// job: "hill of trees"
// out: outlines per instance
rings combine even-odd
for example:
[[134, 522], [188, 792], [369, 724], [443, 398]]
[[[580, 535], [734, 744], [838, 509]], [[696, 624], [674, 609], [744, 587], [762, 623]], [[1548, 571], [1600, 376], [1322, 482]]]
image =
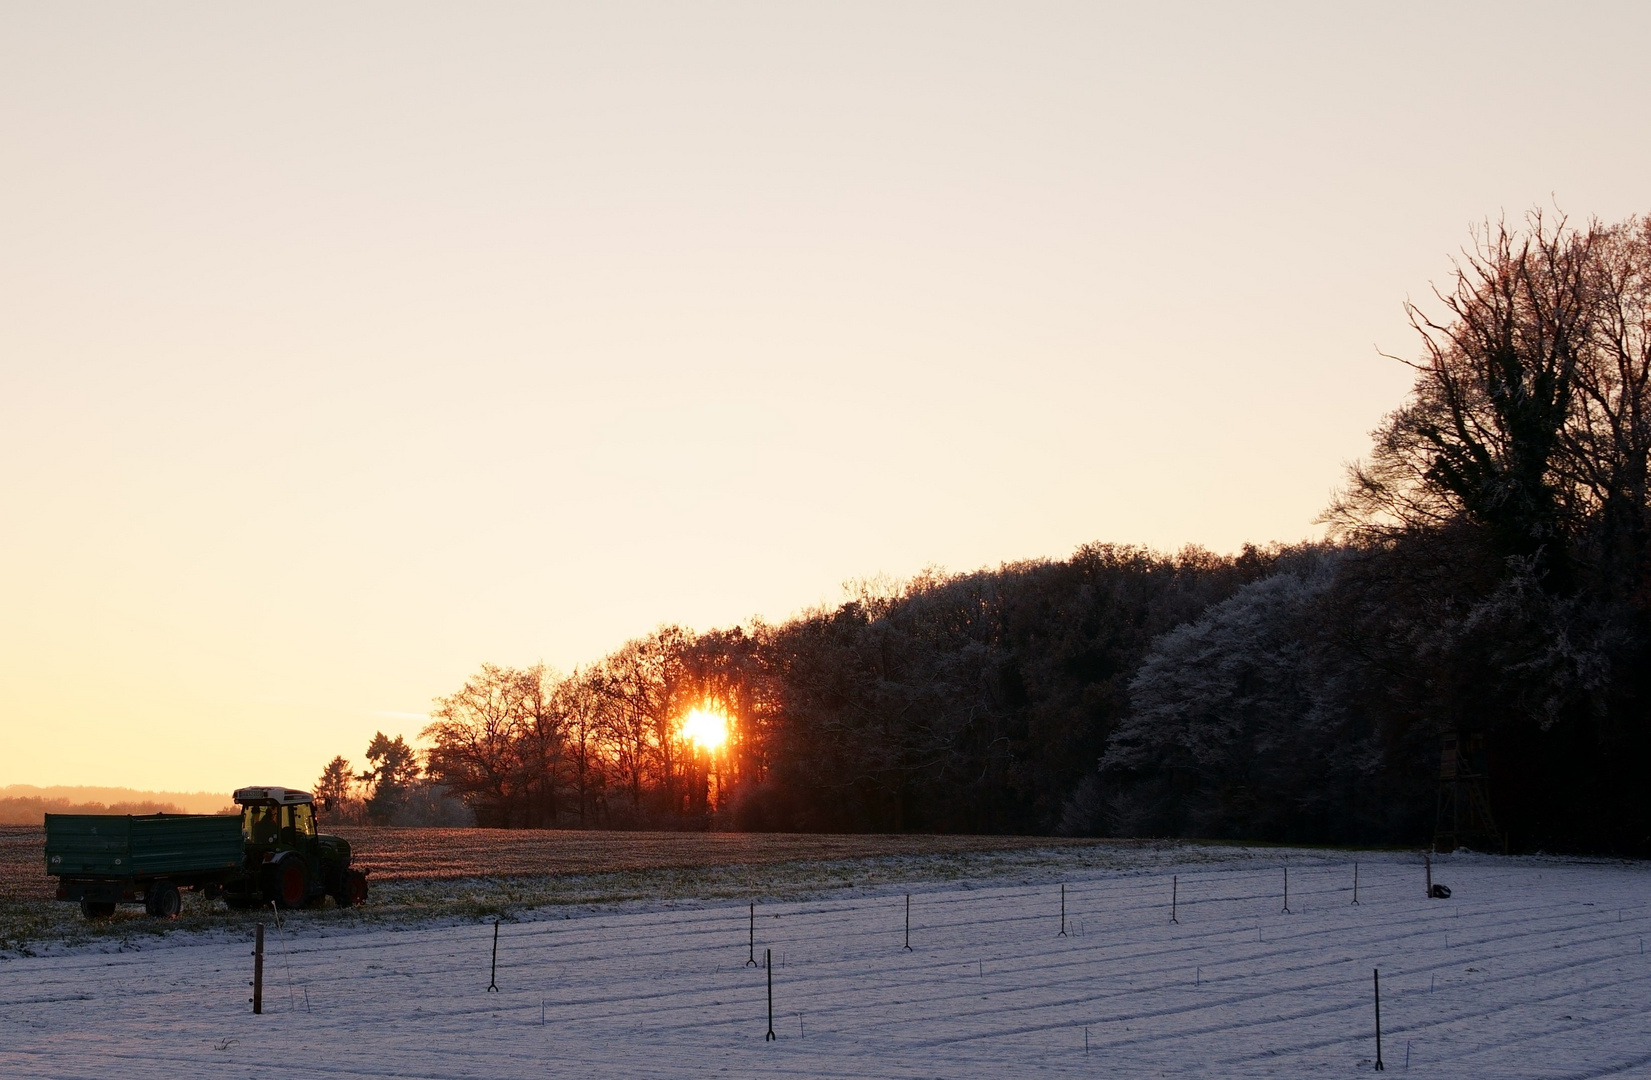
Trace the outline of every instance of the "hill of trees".
[[[1651, 743], [1651, 502], [1651, 227], [1642, 219], [1574, 227], [1532, 216], [1522, 228], [1492, 226], [1476, 237], [1432, 314], [1410, 308], [1421, 343], [1412, 392], [1374, 434], [1374, 447], [1324, 514], [1329, 538], [1318, 545], [1249, 547], [1236, 556], [1092, 545], [1068, 558], [856, 587], [846, 602], [783, 622], [699, 633], [666, 626], [571, 674], [487, 666], [433, 709], [422, 779], [467, 805], [482, 825], [1067, 833], [1413, 844], [1431, 836], [1441, 737], [1456, 731], [1484, 736], [1495, 816], [1513, 848], [1651, 853], [1651, 787], [1643, 779]], [[710, 752], [683, 739], [679, 720], [696, 706], [732, 717], [729, 741]]]
[[198, 792], [156, 792], [114, 787], [9, 785], [0, 788], [0, 825], [41, 825], [45, 813], [66, 813], [89, 814], [217, 813], [232, 806], [229, 795]]

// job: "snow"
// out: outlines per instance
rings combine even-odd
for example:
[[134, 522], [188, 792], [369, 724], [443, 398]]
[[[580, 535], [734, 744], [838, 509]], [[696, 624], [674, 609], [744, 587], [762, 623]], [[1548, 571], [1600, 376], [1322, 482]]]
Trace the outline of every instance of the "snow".
[[[772, 950], [775, 1041], [766, 1042], [766, 972], [749, 966], [744, 902], [653, 903], [524, 912], [499, 928], [497, 993], [487, 992], [493, 923], [341, 928], [296, 922], [268, 938], [264, 1015], [249, 1009], [250, 935], [177, 934], [135, 950], [99, 941], [0, 962], [0, 1074], [7, 1077], [338, 1076], [495, 1077], [997, 1077], [1012, 1073], [1069, 1076], [1324, 1076], [1369, 1072], [1375, 1059], [1371, 970], [1379, 967], [1385, 1067], [1419, 1077], [1651, 1077], [1651, 866], [1599, 861], [1458, 856], [1435, 860], [1435, 879], [1452, 887], [1451, 900], [1426, 900], [1419, 856], [1205, 848], [1148, 871], [1072, 867], [1065, 877], [1068, 936], [1059, 937], [1061, 873], [1030, 881], [951, 881], [911, 887], [911, 952], [904, 951], [905, 890], [757, 904], [755, 957]], [[1284, 867], [1289, 866], [1290, 914], [1282, 911]], [[1353, 860], [1359, 860], [1359, 905], [1352, 904]]]

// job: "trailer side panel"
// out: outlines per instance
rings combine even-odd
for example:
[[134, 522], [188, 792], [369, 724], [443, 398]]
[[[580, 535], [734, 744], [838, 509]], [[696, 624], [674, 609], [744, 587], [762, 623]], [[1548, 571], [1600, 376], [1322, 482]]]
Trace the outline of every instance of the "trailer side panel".
[[240, 818], [226, 815], [50, 815], [46, 815], [46, 872], [60, 877], [153, 878], [237, 869], [244, 858]]

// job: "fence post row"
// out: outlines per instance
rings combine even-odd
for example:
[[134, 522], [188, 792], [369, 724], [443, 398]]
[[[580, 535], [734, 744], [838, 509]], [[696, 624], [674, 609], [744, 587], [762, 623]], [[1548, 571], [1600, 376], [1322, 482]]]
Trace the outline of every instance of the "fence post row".
[[[265, 947], [265, 923], [261, 921], [255, 924], [253, 957], [254, 963], [251, 1003], [253, 1014], [261, 1014]], [[1382, 1053], [1379, 969], [1373, 969], [1373, 999], [1376, 1046], [1375, 1071], [1386, 1071]], [[768, 1023], [764, 1041], [778, 1040], [773, 1025], [773, 981], [772, 948], [765, 948], [764, 968], [766, 973]], [[500, 920], [495, 919], [488, 992], [499, 992], [496, 980]], [[748, 914], [748, 966], [755, 966], [754, 945], [755, 905], [752, 901]], [[910, 923], [911, 895], [905, 893], [905, 951], [910, 951]], [[1178, 924], [1178, 875], [1172, 875], [1172, 900], [1171, 921]], [[1060, 885], [1060, 936], [1066, 936], [1065, 884]], [[1431, 899], [1431, 859], [1424, 855], [1424, 867], [1428, 894]], [[1354, 862], [1354, 904], [1358, 904], [1359, 864]], [[1284, 912], [1288, 913], [1288, 868], [1284, 867]], [[541, 1025], [544, 1021], [544, 1002], [541, 998]], [[1201, 968], [1194, 981], [1201, 982]], [[1087, 1026], [1085, 1030], [1087, 1054]]]

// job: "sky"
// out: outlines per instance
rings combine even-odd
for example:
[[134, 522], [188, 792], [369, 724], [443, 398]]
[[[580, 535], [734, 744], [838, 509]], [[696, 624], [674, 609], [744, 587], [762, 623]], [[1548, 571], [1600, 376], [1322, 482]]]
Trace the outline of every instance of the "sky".
[[374, 730], [416, 737], [430, 704], [486, 661], [574, 668], [665, 622], [706, 630], [836, 601], [850, 579], [1064, 556], [1094, 541], [1215, 549], [1320, 536], [1315, 517], [1407, 385], [1405, 299], [1426, 300], [1477, 223], [1537, 207], [1612, 221], [1651, 209], [1651, 68], [1642, 61], [1651, 8], [1636, 4], [1145, 5], [1089, 3], [109, 4], [3, 2], [0, 15], [0, 782], [222, 791], [251, 782], [307, 786], [334, 753], [358, 760]]

